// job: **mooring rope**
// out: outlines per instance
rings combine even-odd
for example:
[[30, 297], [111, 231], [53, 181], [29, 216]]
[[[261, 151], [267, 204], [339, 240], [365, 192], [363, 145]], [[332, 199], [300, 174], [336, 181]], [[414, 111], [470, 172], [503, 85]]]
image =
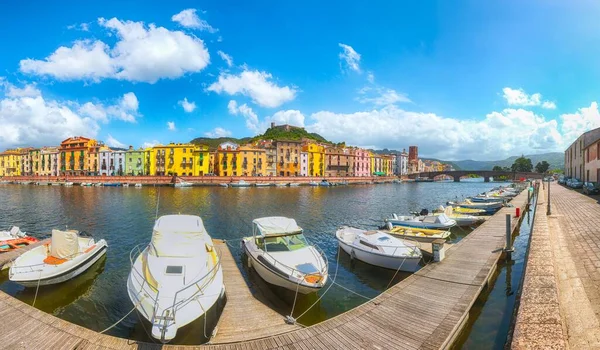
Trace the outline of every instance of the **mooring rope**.
[[137, 309], [137, 308], [141, 303], [144, 298], [145, 297], [142, 297], [127, 314], [120, 319], [116, 322], [107, 328], [100, 332], [97, 333], [102, 334], [108, 331], [116, 326], [120, 323], [134, 311]]
[[32, 305], [32, 307], [34, 307], [36, 302], [39, 289], [41, 279], [41, 275], [43, 270], [40, 270], [40, 274], [38, 280], [38, 281], [34, 298]]

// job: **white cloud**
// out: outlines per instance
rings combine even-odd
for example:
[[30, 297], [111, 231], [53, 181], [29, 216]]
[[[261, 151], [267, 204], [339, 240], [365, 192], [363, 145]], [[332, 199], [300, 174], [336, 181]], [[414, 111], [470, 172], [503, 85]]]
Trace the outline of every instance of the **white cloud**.
[[36, 97], [41, 95], [40, 90], [33, 84], [27, 84], [22, 88], [18, 88], [12, 84], [4, 83], [0, 80], [0, 85], [4, 85], [7, 89], [6, 96], [11, 97]]
[[360, 69], [359, 62], [360, 64], [361, 55], [354, 50], [351, 46], [339, 42], [339, 46], [342, 48], [342, 52], [338, 55], [341, 61], [340, 63], [341, 67], [342, 65], [353, 71], [360, 73]]
[[151, 148], [161, 144], [158, 140], [151, 140], [153, 141], [148, 141], [143, 143], [141, 147], [145, 149], [147, 148]]
[[173, 122], [169, 121], [168, 123], [167, 121], [167, 126], [169, 131], [176, 131], [176, 129], [175, 122]]
[[503, 97], [506, 101], [508, 105], [515, 106], [542, 106], [542, 108], [551, 109], [555, 109], [556, 105], [553, 101], [542, 101], [542, 96], [540, 93], [536, 93], [529, 95], [522, 89], [513, 89], [506, 86], [503, 90]]
[[136, 117], [140, 115], [138, 111], [139, 106], [139, 102], [136, 96], [132, 91], [123, 95], [120, 100], [116, 104], [105, 106], [104, 104], [97, 102], [87, 102], [78, 107], [78, 112], [83, 115], [104, 123], [107, 123], [111, 119], [115, 119], [133, 123], [136, 122]]
[[345, 141], [350, 145], [372, 145], [378, 148], [401, 149], [412, 144], [419, 145], [421, 154], [442, 159], [476, 159], [481, 160], [500, 159], [517, 154], [562, 150], [562, 139], [557, 129], [556, 120], [548, 120], [532, 112], [521, 109], [506, 109], [500, 112], [489, 113], [482, 121], [460, 120], [442, 117], [435, 114], [406, 111], [391, 105], [380, 109], [345, 114], [323, 111], [312, 114], [307, 130], [318, 133], [335, 142]]
[[207, 132], [204, 134], [205, 136], [213, 138], [228, 137], [232, 135], [231, 131], [225, 129], [220, 127], [217, 127], [211, 131]]
[[296, 110], [283, 110], [277, 112], [270, 117], [266, 118], [267, 125], [270, 125], [271, 122], [274, 122], [279, 125], [282, 124], [287, 124], [295, 126], [304, 127], [305, 117], [300, 111]]
[[67, 29], [72, 30], [78, 30], [85, 31], [85, 32], [89, 31], [89, 23], [82, 23], [77, 25], [78, 24], [69, 25], [68, 24]]
[[384, 106], [398, 103], [399, 102], [412, 102], [404, 93], [399, 93], [392, 89], [380, 87], [373, 87], [375, 88], [366, 87], [359, 90], [359, 96], [355, 99], [361, 103], [371, 103], [377, 106]]
[[257, 115], [247, 104], [243, 104], [240, 106], [238, 106], [237, 102], [231, 99], [228, 104], [228, 110], [230, 114], [235, 115], [240, 115], [244, 117], [246, 127], [255, 134], [259, 134], [260, 132], [259, 120]]
[[286, 102], [293, 100], [296, 94], [296, 90], [287, 86], [281, 87], [270, 81], [272, 75], [265, 72], [245, 70], [238, 75], [225, 74], [223, 73], [219, 76], [218, 81], [210, 85], [206, 90], [218, 93], [225, 93], [231, 95], [241, 94], [250, 97], [254, 103], [263, 107], [277, 107]]
[[70, 47], [62, 46], [43, 60], [25, 59], [20, 61], [20, 70], [24, 73], [45, 76], [50, 76], [60, 80], [87, 80], [96, 82], [108, 78], [153, 83], [160, 79], [172, 79], [180, 77], [187, 73], [194, 73], [202, 70], [210, 63], [210, 56], [202, 40], [179, 31], [172, 31], [151, 24], [147, 26], [142, 22], [124, 21], [114, 18], [107, 20], [99, 17], [98, 22], [100, 26], [116, 34], [117, 40], [112, 48], [100, 40], [78, 40]]
[[189, 102], [187, 99], [187, 98], [182, 99], [184, 100], [178, 101], [178, 104], [182, 106], [182, 107], [186, 113], [190, 113], [193, 112], [196, 108], [196, 106], [195, 102]]
[[48, 75], [60, 80], [74, 80], [79, 79], [96, 81], [113, 76], [116, 74], [116, 68], [114, 60], [108, 55], [108, 46], [104, 43], [100, 41], [81, 40], [75, 42], [72, 47], [66, 47], [62, 46], [44, 60], [25, 59], [20, 61], [20, 72], [38, 75]]
[[569, 146], [573, 141], [583, 133], [592, 129], [600, 127], [600, 114], [598, 108], [598, 103], [594, 101], [587, 107], [580, 108], [577, 112], [569, 114], [562, 114], [560, 118], [562, 122], [562, 128], [561, 128], [565, 142], [565, 148]]
[[367, 81], [372, 84], [374, 83], [375, 79], [374, 74], [372, 72], [368, 72], [367, 77]]
[[227, 54], [220, 50], [216, 52], [218, 53], [218, 55], [225, 61], [229, 68], [230, 67], [233, 65], [233, 60], [231, 56]]
[[105, 142], [107, 146], [115, 148], [126, 148], [127, 146], [116, 139], [111, 135], [109, 134]]
[[[45, 98], [34, 86], [26, 86], [20, 89], [4, 82], [5, 96], [0, 98], [0, 145], [0, 149], [12, 148], [22, 146], [33, 146], [56, 145], [66, 138], [77, 135], [96, 137], [99, 130], [98, 123], [92, 118], [81, 115], [73, 107], [79, 104], [74, 101], [61, 101]], [[36, 91], [36, 93], [16, 93], [16, 91]]]
[[211, 33], [214, 33], [218, 31], [218, 29], [214, 28], [204, 20], [200, 19], [196, 12], [196, 9], [186, 9], [177, 14], [172, 16], [171, 20], [178, 23], [184, 27], [189, 28], [197, 29], [201, 31], [207, 31]]

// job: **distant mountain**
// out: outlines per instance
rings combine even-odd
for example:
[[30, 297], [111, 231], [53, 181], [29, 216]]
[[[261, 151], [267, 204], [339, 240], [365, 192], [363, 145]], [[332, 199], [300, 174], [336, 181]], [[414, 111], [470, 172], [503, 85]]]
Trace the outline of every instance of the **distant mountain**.
[[[503, 160], [491, 161], [484, 161], [466, 160], [450, 162], [440, 161], [444, 163], [452, 163], [456, 165], [455, 169], [468, 170], [492, 170], [493, 167], [497, 165], [503, 167], [510, 167], [519, 156], [513, 156]], [[546, 160], [550, 165], [550, 169], [562, 169], [564, 166], [564, 154], [560, 152], [549, 153], [530, 155], [525, 155], [526, 158], [530, 158], [534, 167], [537, 163]]]

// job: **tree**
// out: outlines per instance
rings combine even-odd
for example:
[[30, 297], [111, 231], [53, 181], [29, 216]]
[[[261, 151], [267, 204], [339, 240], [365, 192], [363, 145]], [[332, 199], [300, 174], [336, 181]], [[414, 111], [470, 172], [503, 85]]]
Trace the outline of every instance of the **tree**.
[[526, 158], [522, 155], [522, 156], [516, 159], [511, 167], [511, 170], [515, 172], [532, 172], [533, 168], [533, 166], [531, 160], [532, 159]]
[[503, 168], [500, 166], [497, 165], [493, 167], [492, 171], [503, 171]]
[[550, 165], [547, 161], [543, 160], [545, 161], [539, 162], [537, 163], [535, 167], [536, 172], [540, 173], [544, 173], [547, 172], [550, 166]]

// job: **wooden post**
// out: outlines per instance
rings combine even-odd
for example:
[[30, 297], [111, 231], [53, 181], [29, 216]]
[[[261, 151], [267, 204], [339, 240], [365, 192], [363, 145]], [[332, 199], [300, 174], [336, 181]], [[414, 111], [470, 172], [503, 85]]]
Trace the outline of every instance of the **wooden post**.
[[504, 250], [506, 254], [506, 259], [507, 261], [511, 260], [511, 254], [513, 251], [511, 243], [512, 243], [512, 239], [511, 220], [511, 214], [506, 214], [506, 237], [505, 248]]

